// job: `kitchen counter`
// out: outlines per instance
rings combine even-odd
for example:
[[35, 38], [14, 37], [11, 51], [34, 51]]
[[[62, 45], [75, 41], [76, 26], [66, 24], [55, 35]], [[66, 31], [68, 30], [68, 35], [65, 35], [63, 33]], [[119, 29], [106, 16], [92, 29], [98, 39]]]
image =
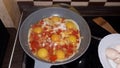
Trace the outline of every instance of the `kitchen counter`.
[[[18, 35], [18, 31], [20, 30], [15, 31], [17, 30], [9, 30], [10, 33], [14, 35], [11, 35], [11, 38], [13, 39], [9, 39], [13, 41], [12, 42], [12, 43], [7, 44], [9, 45], [6, 52], [6, 56], [5, 56], [3, 64], [3, 68], [8, 68], [8, 67], [9, 66], [9, 68], [23, 68], [27, 68], [29, 67], [26, 67], [26, 63], [24, 61], [25, 60], [24, 56], [25, 58], [25, 54], [23, 50], [20, 45]], [[120, 17], [120, 9], [119, 9], [120, 7], [76, 7], [77, 10], [79, 10], [80, 14], [86, 19], [90, 20], [95, 17], [101, 16], [106, 18], [107, 20], [108, 18], [105, 17], [109, 16], [107, 17], [112, 16], [114, 19], [114, 16], [116, 16]], [[24, 9], [21, 9], [21, 13], [23, 14], [22, 17], [22, 19], [20, 23], [31, 13], [36, 10], [43, 8], [44, 7], [36, 7], [32, 6], [34, 7], [23, 6]], [[32, 62], [28, 62], [27, 64], [31, 67], [28, 68], [34, 68], [31, 66], [35, 65], [30, 63]], [[116, 29], [119, 31], [118, 26], [116, 28], [115, 25], [113, 25], [115, 28]], [[101, 66], [101, 64], [99, 68], [103, 68]], [[106, 34], [109, 34], [107, 31]], [[95, 29], [90, 30], [92, 31]], [[100, 62], [97, 63], [100, 64]], [[15, 41], [12, 40], [14, 40], [15, 38]], [[99, 61], [98, 58], [97, 60]], [[89, 22], [88, 24], [90, 24]], [[104, 31], [103, 29], [102, 31]], [[93, 32], [92, 34], [94, 34]], [[98, 40], [97, 42], [99, 42]], [[29, 60], [31, 60], [30, 58]], [[6, 64], [10, 64], [8, 65]], [[61, 68], [63, 68], [62, 66]], [[99, 28], [100, 30], [100, 27]]]

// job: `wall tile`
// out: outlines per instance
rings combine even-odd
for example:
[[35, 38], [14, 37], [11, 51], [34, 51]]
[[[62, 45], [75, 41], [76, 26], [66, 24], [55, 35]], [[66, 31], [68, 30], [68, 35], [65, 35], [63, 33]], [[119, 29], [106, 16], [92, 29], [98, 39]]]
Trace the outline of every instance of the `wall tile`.
[[89, 2], [107, 2], [107, 0], [89, 0]]
[[51, 0], [33, 0], [36, 1], [53, 1]]
[[107, 2], [106, 1], [105, 6], [120, 6], [120, 2]]
[[61, 2], [71, 2], [71, 0], [54, 0], [52, 1]]
[[107, 2], [120, 2], [120, 0], [107, 0]]
[[72, 0], [72, 2], [88, 2], [90, 0]]
[[53, 2], [53, 4], [62, 3], [64, 3], [70, 5], [72, 4], [69, 2]]
[[34, 1], [34, 6], [51, 6], [53, 3], [50, 1], [46, 1], [48, 2], [44, 1]]
[[71, 5], [74, 6], [88, 6], [88, 2], [71, 2]]
[[35, 1], [33, 0], [15, 0], [18, 1]]
[[[120, 0], [17, 0], [17, 2], [19, 2], [19, 6], [21, 4], [21, 7], [22, 5], [27, 5], [28, 2], [28, 5], [32, 5], [33, 4], [34, 6], [50, 6], [56, 3], [66, 3], [73, 6], [120, 6], [120, 3], [119, 2], [120, 2]], [[21, 2], [21, 3], [20, 2]], [[25, 2], [25, 3], [24, 3]], [[31, 3], [31, 4], [30, 4]]]

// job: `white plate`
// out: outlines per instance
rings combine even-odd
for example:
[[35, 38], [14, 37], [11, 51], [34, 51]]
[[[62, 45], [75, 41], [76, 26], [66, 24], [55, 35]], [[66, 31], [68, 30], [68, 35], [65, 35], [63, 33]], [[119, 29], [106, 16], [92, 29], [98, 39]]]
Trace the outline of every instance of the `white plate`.
[[116, 64], [111, 60], [106, 57], [105, 52], [106, 48], [112, 48], [116, 46], [116, 45], [120, 45], [120, 34], [111, 34], [106, 36], [102, 39], [101, 40], [98, 47], [98, 53], [100, 61], [104, 68], [116, 68]]

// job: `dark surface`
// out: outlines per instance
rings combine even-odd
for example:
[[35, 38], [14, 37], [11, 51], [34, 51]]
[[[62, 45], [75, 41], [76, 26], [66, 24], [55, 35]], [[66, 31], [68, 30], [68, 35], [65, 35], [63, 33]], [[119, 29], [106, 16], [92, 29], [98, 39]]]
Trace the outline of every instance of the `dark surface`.
[[[4, 39], [9, 41], [4, 42], [7, 44], [5, 48], [6, 48], [4, 55], [3, 62], [2, 63], [2, 67], [0, 67], [1, 68], [8, 68], [9, 63], [12, 51], [13, 47], [16, 34], [16, 29], [14, 28], [7, 28], [7, 30], [9, 34], [9, 38]], [[15, 61], [15, 63], [16, 63], [16, 62]]]
[[9, 38], [9, 34], [7, 30], [3, 24], [1, 20], [0, 21], [0, 68], [1, 68], [3, 63], [3, 59], [5, 55], [6, 49], [8, 44]]
[[[91, 34], [94, 36], [102, 38], [106, 35], [111, 33], [108, 32], [104, 29], [99, 26], [92, 21], [93, 18], [100, 17], [100, 16], [86, 16], [88, 17], [84, 17], [86, 21], [87, 21], [89, 25], [91, 30]], [[109, 22], [110, 25], [119, 33], [120, 33], [120, 22], [119, 24], [120, 20], [120, 16], [101, 16], [102, 17], [108, 22]]]

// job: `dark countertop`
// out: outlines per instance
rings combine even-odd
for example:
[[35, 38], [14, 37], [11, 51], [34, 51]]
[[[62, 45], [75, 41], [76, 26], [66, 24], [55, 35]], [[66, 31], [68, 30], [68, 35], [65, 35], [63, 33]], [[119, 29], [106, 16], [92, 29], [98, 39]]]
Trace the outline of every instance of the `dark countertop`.
[[[8, 28], [9, 34], [10, 32], [10, 37], [7, 49], [5, 55], [2, 68], [8, 68], [8, 64], [11, 65], [10, 68], [24, 68], [24, 64], [21, 62], [25, 59], [23, 59], [24, 55], [24, 53], [20, 45], [19, 46], [18, 38], [16, 38], [17, 41], [16, 42], [13, 40], [15, 40], [16, 32], [18, 32], [14, 29]], [[78, 9], [81, 15], [84, 16], [120, 16], [120, 8], [119, 10], [120, 7], [76, 7], [76, 9]], [[22, 21], [32, 12], [41, 8], [42, 7], [28, 7], [24, 6], [24, 9], [22, 11], [24, 16], [22, 20]], [[11, 56], [13, 47], [15, 48], [13, 55], [12, 61], [11, 64], [9, 63]], [[14, 47], [14, 44], [16, 43], [16, 46]]]

